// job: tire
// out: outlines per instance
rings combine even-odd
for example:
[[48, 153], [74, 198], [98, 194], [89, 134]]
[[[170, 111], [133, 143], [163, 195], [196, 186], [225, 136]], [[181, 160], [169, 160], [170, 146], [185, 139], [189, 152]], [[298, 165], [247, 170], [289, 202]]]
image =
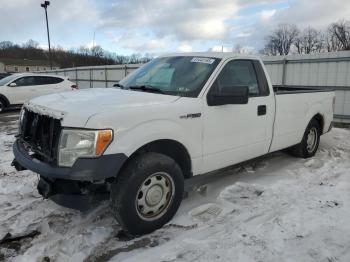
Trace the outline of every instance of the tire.
[[6, 103], [1, 97], [0, 99], [0, 113], [3, 113], [6, 108]]
[[297, 157], [304, 158], [309, 158], [314, 156], [317, 151], [319, 145], [321, 132], [321, 128], [318, 122], [314, 119], [312, 119], [309, 123], [305, 131], [302, 141], [298, 144], [292, 147], [289, 152], [293, 155]]
[[177, 211], [182, 200], [184, 188], [184, 178], [182, 170], [174, 160], [165, 155], [152, 152], [148, 152], [137, 156], [130, 160], [126, 167], [122, 170], [115, 182], [111, 185], [110, 202], [112, 212], [115, 217], [124, 230], [133, 235], [140, 235], [150, 233], [159, 228], [171, 220]]

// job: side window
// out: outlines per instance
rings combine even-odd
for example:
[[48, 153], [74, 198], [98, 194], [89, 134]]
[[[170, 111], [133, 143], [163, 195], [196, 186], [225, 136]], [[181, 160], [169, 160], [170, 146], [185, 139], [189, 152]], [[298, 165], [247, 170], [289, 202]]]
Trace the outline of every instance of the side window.
[[49, 77], [50, 79], [51, 84], [55, 84], [60, 83], [64, 81], [64, 79], [56, 77]]
[[51, 83], [51, 79], [52, 78], [43, 76], [38, 78], [40, 78], [40, 84], [43, 85], [48, 85], [53, 83]]
[[44, 83], [43, 84], [43, 80], [44, 82], [43, 77], [37, 76], [32, 77], [34, 78], [35, 85], [43, 85]]
[[35, 85], [46, 85], [55, 84], [59, 83], [63, 81], [63, 79], [57, 77], [41, 76], [34, 76], [35, 80]]
[[16, 83], [17, 86], [29, 86], [36, 85], [35, 77], [30, 76], [28, 77], [23, 77], [18, 79], [13, 82]]
[[227, 63], [214, 83], [214, 85], [212, 88], [216, 89], [217, 93], [228, 88], [232, 88], [246, 86], [249, 88], [249, 96], [259, 96], [259, 87], [255, 70], [252, 61], [246, 60], [234, 60]]

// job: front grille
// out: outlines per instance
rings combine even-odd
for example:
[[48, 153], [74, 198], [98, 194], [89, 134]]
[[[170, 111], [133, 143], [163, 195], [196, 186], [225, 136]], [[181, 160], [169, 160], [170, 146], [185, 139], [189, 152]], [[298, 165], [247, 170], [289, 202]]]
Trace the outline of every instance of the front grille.
[[22, 142], [24, 142], [25, 146], [34, 153], [36, 158], [51, 165], [57, 165], [57, 155], [60, 132], [61, 132], [61, 125], [60, 120], [47, 116], [38, 114], [33, 112], [26, 109], [22, 109], [24, 110], [20, 125], [20, 138]]

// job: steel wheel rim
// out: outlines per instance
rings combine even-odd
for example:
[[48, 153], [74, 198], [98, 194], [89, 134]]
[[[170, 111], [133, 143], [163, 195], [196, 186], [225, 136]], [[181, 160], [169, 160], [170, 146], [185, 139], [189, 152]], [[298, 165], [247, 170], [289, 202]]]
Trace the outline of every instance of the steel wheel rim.
[[168, 173], [162, 172], [158, 172], [151, 175], [144, 180], [137, 193], [135, 202], [136, 208], [138, 214], [143, 220], [150, 221], [156, 220], [165, 214], [173, 200], [175, 189], [174, 182], [172, 178]]
[[306, 140], [307, 146], [307, 151], [310, 153], [314, 151], [317, 144], [318, 137], [317, 136], [317, 129], [314, 127], [312, 127], [309, 131], [308, 135], [307, 136], [307, 142]]

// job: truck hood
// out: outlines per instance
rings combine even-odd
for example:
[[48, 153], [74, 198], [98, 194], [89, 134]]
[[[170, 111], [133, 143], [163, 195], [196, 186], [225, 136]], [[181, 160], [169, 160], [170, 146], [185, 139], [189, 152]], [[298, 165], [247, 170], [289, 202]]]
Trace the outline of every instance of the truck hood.
[[181, 97], [167, 95], [143, 92], [137, 91], [123, 90], [111, 88], [95, 88], [84, 90], [65, 92], [35, 98], [25, 103], [24, 107], [31, 111], [58, 119], [62, 119], [63, 126], [84, 127], [88, 119], [92, 116], [96, 114], [133, 107], [144, 107], [150, 105], [156, 105], [172, 103]]

